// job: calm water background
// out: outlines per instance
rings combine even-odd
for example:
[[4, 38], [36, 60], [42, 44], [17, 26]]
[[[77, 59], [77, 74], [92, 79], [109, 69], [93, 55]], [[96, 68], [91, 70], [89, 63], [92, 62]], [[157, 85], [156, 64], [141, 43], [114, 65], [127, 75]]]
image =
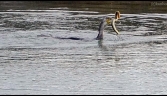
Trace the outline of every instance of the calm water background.
[[[167, 24], [167, 16], [166, 12], [167, 8], [167, 2], [155, 1], [140, 2], [134, 1], [135, 2], [93, 1], [79, 1], [75, 2], [67, 1], [58, 2], [54, 1], [43, 2], [37, 1], [30, 2], [16, 1], [15, 2], [9, 1], [1, 1], [0, 4], [0, 77], [0, 94], [167, 94], [167, 30], [166, 32]], [[116, 22], [116, 26], [120, 33], [120, 35], [115, 35], [110, 25], [105, 29], [104, 36], [104, 40], [99, 41], [94, 39], [97, 35], [100, 22], [104, 16], [109, 16], [114, 17], [114, 12], [118, 10], [121, 12], [121, 16], [120, 21]], [[84, 38], [84, 40], [79, 40], [57, 39], [52, 37], [73, 37]]]

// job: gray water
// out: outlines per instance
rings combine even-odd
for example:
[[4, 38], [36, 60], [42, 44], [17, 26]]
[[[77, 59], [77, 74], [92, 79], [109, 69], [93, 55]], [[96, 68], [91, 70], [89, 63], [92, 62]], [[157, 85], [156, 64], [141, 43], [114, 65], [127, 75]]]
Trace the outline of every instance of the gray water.
[[[82, 94], [105, 94], [120, 94], [124, 95], [129, 94], [167, 94], [167, 30], [166, 32], [167, 25], [166, 2], [113, 2], [109, 1], [103, 2], [78, 2], [80, 6], [73, 2], [50, 2], [13, 2], [1, 1], [0, 20], [0, 89], [0, 94], [22, 94], [26, 95], [31, 94]], [[114, 12], [118, 10], [121, 12], [121, 17], [117, 23], [116, 21], [116, 26], [120, 33], [119, 35], [115, 35], [111, 26], [107, 26], [104, 32], [104, 40], [94, 40], [98, 33], [98, 27], [103, 17], [108, 16], [114, 17]], [[61, 37], [65, 38], [72, 37], [85, 38], [83, 40], [57, 39], [52, 37]], [[115, 5], [112, 7], [106, 7], [111, 4]]]

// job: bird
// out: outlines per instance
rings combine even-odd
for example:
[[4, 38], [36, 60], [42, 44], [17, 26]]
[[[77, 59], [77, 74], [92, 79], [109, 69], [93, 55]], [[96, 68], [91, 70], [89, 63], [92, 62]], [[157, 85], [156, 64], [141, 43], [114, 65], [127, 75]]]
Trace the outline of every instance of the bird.
[[115, 26], [115, 20], [116, 22], [119, 18], [120, 20], [120, 13], [121, 12], [117, 11], [115, 13], [115, 18], [108, 17], [104, 17], [99, 26], [98, 32], [99, 30], [99, 32], [96, 38], [96, 40], [102, 40], [103, 38], [103, 33], [106, 26], [107, 25], [111, 25], [114, 31], [118, 34], [119, 34], [119, 33]]
[[[107, 25], [111, 25], [113, 29], [116, 33], [118, 36], [119, 33], [115, 26], [115, 20], [116, 22], [119, 18], [120, 20], [120, 13], [121, 12], [117, 11], [115, 13], [115, 18], [112, 18], [108, 16], [104, 17], [101, 22], [99, 26], [98, 31], [99, 32], [96, 38], [94, 39], [98, 40], [102, 40], [103, 38], [103, 34], [104, 30]], [[84, 38], [74, 37], [54, 37], [50, 34], [49, 36], [43, 35], [39, 35], [37, 36], [44, 37], [51, 37], [59, 39], [64, 39], [79, 40], [84, 40]]]

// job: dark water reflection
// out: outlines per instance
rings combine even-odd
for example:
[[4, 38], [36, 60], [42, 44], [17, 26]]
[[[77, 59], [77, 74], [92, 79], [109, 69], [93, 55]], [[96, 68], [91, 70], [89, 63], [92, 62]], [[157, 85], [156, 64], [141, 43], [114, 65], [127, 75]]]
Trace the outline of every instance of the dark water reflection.
[[16, 10], [44, 10], [52, 8], [64, 8], [69, 10], [86, 11], [96, 11], [98, 12], [107, 14], [112, 13], [118, 10], [122, 12], [122, 13], [129, 14], [147, 13], [166, 13], [167, 3], [166, 1], [23, 1], [1, 1], [0, 4], [0, 10], [3, 11], [11, 9]]
[[[0, 4], [0, 69], [0, 94], [167, 94], [167, 81], [166, 83], [167, 75], [166, 65], [167, 57], [167, 37], [166, 24], [167, 15], [165, 10], [166, 8], [166, 1], [161, 2], [159, 1], [149, 1], [145, 2], [133, 1], [129, 2], [103, 1], [76, 1], [78, 2], [64, 1], [59, 2], [53, 1], [44, 2], [40, 1], [1, 1]], [[104, 36], [104, 40], [94, 40], [98, 33], [97, 31], [101, 19], [107, 15], [113, 17], [116, 10], [121, 11], [121, 19], [116, 24], [117, 29], [120, 31], [120, 35], [115, 35], [111, 27], [109, 26], [105, 29]], [[53, 37], [73, 37], [84, 38], [84, 40], [76, 40], [58, 39]]]

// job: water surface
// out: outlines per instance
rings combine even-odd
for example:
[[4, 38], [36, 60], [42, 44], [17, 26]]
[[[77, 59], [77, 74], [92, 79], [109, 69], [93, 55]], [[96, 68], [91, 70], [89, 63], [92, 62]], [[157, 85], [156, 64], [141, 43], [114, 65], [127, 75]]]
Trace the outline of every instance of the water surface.
[[[166, 2], [131, 2], [133, 3], [108, 1], [102, 2], [78, 2], [82, 5], [78, 6], [71, 2], [24, 2], [20, 1], [20, 2], [1, 1], [0, 20], [0, 77], [0, 94], [80, 94], [155, 94], [167, 94], [167, 74], [166, 64], [167, 58], [167, 43], [166, 24], [167, 15], [165, 11]], [[111, 26], [107, 26], [104, 32], [104, 40], [94, 40], [98, 33], [98, 27], [103, 17], [108, 16], [114, 17], [114, 12], [120, 9], [121, 15], [120, 21], [116, 22], [116, 26], [120, 33], [120, 35], [115, 35]], [[57, 39], [52, 37], [73, 37], [84, 38], [84, 40], [79, 40]], [[136, 9], [132, 10], [137, 4]], [[138, 5], [142, 5], [145, 7], [142, 7]]]

